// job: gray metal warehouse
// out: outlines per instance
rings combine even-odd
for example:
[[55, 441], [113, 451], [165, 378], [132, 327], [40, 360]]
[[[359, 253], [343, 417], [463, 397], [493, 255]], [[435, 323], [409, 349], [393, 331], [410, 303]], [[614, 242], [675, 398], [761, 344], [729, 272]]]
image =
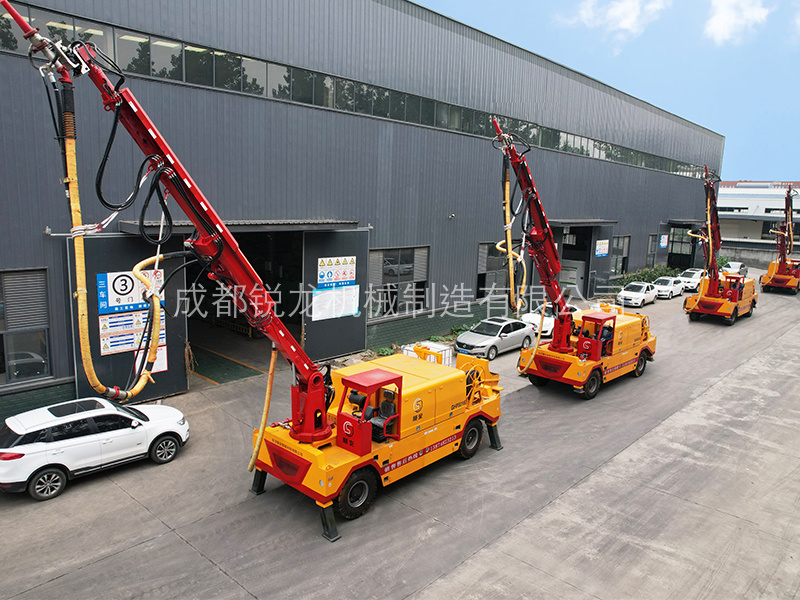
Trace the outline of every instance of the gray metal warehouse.
[[[492, 309], [492, 292], [509, 284], [493, 243], [502, 237], [501, 153], [492, 147], [491, 117], [533, 145], [527, 157], [563, 259], [562, 284], [587, 298], [600, 293], [623, 273], [654, 264], [692, 266], [695, 256], [686, 230], [703, 219], [702, 166], [721, 171], [724, 137], [575, 71], [405, 0], [244, 0], [237, 2], [48, 0], [13, 4], [28, 22], [53, 40], [93, 42], [123, 69], [129, 87], [238, 240], [312, 358], [321, 359], [449, 332], [455, 322], [472, 322]], [[27, 57], [28, 45], [7, 13], [0, 11], [0, 78], [3, 90], [0, 117], [0, 406], [25, 405], [82, 391], [83, 379], [74, 339], [69, 210], [63, 194], [61, 160], [41, 79]], [[95, 199], [95, 177], [113, 122], [88, 78], [75, 79], [78, 168], [84, 223], [100, 222], [109, 214]], [[141, 207], [125, 211], [87, 246], [100, 290], [100, 274], [124, 273], [154, 249], [138, 237]], [[119, 133], [104, 174], [103, 194], [117, 201], [128, 196], [143, 156], [123, 131]], [[188, 297], [176, 292], [165, 301], [172, 316], [167, 324], [170, 372], [182, 370], [188, 311], [174, 308]], [[219, 314], [211, 286], [204, 302], [193, 308], [218, 325], [249, 330], [236, 315]], [[97, 356], [101, 372], [128, 371], [133, 350]], [[339, 291], [336, 301], [310, 312], [301, 300], [325, 290]], [[173, 245], [192, 232], [186, 218], [175, 208]], [[157, 233], [159, 213], [151, 208], [141, 220], [145, 230]], [[186, 292], [198, 281], [190, 268], [177, 286]], [[186, 376], [176, 378], [174, 392], [186, 385]]]

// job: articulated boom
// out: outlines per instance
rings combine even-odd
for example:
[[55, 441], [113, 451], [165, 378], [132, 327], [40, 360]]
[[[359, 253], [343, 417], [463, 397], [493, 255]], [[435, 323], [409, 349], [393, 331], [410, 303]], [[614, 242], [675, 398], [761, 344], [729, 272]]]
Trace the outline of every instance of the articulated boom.
[[705, 170], [706, 212], [706, 223], [703, 229], [689, 234], [694, 237], [698, 237], [702, 242], [706, 271], [709, 282], [706, 296], [713, 297], [719, 297], [720, 281], [720, 274], [717, 262], [717, 255], [721, 247], [721, 237], [717, 206], [716, 190], [714, 186], [714, 181], [706, 165]]
[[776, 238], [778, 254], [778, 274], [785, 275], [788, 271], [789, 267], [788, 260], [788, 256], [793, 250], [793, 191], [790, 185], [785, 196], [785, 219], [776, 232]]
[[150, 161], [150, 168], [167, 168], [159, 173], [160, 181], [197, 229], [197, 234], [186, 243], [209, 272], [209, 277], [218, 281], [228, 289], [239, 309], [252, 325], [273, 341], [280, 352], [294, 368], [296, 381], [292, 388], [292, 420], [290, 432], [293, 438], [302, 442], [311, 442], [328, 437], [332, 431], [326, 417], [326, 388], [323, 375], [275, 314], [275, 303], [265, 289], [261, 280], [240, 250], [237, 241], [210, 204], [128, 88], [118, 90], [95, 60], [97, 55], [90, 45], [76, 42], [66, 49], [45, 39], [21, 17], [6, 0], [0, 0], [2, 4], [22, 29], [25, 38], [30, 40], [33, 53], [42, 53], [49, 61], [43, 72], [57, 72], [62, 82], [71, 85], [70, 69], [76, 77], [87, 74], [101, 93], [105, 110], [117, 112], [119, 120]]
[[241, 251], [233, 235], [211, 205], [128, 88], [117, 91], [103, 70], [93, 62], [94, 53], [87, 45], [77, 46], [77, 54], [82, 68], [100, 91], [106, 111], [119, 110], [119, 120], [145, 155], [158, 157], [150, 160], [171, 169], [172, 173], [161, 177], [162, 183], [197, 229], [197, 235], [185, 243], [203, 260], [209, 272], [209, 277], [220, 282], [228, 289], [238, 308], [247, 318], [250, 323], [275, 343], [279, 351], [290, 364], [294, 366], [297, 382], [292, 388], [292, 436], [301, 441], [310, 442], [327, 437], [331, 430], [325, 417], [326, 403], [324, 379], [318, 367], [307, 355], [275, 313], [275, 302], [264, 288], [262, 281]]
[[528, 207], [528, 227], [523, 233], [527, 242], [528, 251], [536, 267], [548, 297], [555, 309], [557, 316], [554, 326], [551, 349], [557, 352], [565, 352], [570, 350], [569, 338], [572, 327], [572, 319], [557, 278], [561, 265], [556, 245], [553, 239], [552, 232], [525, 158], [517, 152], [511, 136], [503, 133], [497, 121], [492, 119], [497, 135], [496, 140], [501, 143], [503, 152], [507, 156], [516, 175], [524, 200]]

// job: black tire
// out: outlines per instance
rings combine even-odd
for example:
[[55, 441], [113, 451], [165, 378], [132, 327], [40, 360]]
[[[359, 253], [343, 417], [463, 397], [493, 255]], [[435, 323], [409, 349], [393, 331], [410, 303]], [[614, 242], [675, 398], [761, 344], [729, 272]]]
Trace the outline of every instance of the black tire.
[[726, 322], [728, 326], [732, 326], [736, 321], [738, 316], [738, 309], [734, 308], [733, 312], [732, 312], [730, 317], [726, 319]]
[[668, 299], [672, 299], [673, 297], [673, 293], [670, 291], [668, 294]]
[[373, 502], [377, 492], [378, 481], [375, 472], [368, 468], [363, 468], [352, 473], [338, 495], [336, 504], [338, 513], [346, 519], [352, 520], [362, 516]]
[[465, 428], [458, 451], [460, 457], [464, 459], [468, 459], [474, 456], [477, 452], [482, 441], [483, 429], [483, 425], [480, 419], [475, 418], [468, 423]]
[[51, 499], [61, 494], [64, 490], [67, 484], [67, 475], [62, 469], [55, 467], [48, 467], [36, 473], [30, 480], [27, 487], [28, 494], [35, 500], [39, 501], [43, 501]]
[[791, 290], [791, 292], [793, 295], [797, 295], [800, 290], [800, 283], [799, 285]]
[[749, 311], [743, 316], [748, 318], [751, 317], [753, 314], [753, 312], [756, 307], [756, 303], [751, 301], [750, 307]]
[[597, 371], [593, 371], [587, 380], [582, 389], [581, 397], [587, 400], [593, 399], [597, 394], [601, 386], [602, 382], [600, 375]]
[[700, 319], [700, 315], [699, 313], [691, 312], [689, 314], [690, 321], [697, 321]]
[[494, 360], [497, 356], [498, 352], [496, 347], [492, 346], [488, 351], [487, 354], [487, 359], [491, 361], [492, 360]]
[[156, 439], [151, 445], [149, 452], [150, 459], [157, 464], [165, 464], [172, 461], [175, 457], [180, 447], [179, 439], [174, 434], [165, 434]]
[[639, 357], [636, 364], [635, 369], [630, 374], [634, 377], [641, 377], [645, 371], [647, 363], [647, 352], [642, 352]]
[[530, 347], [531, 342], [531, 338], [527, 336], [523, 339], [523, 340], [521, 348], [526, 349]]
[[550, 379], [529, 373], [528, 377], [531, 384], [537, 387], [543, 387], [550, 383]]

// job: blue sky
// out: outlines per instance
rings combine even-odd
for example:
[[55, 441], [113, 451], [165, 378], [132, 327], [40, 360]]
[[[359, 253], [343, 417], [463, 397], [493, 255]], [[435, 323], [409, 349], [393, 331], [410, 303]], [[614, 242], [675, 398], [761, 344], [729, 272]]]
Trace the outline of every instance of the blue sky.
[[800, 180], [800, 168], [796, 145], [800, 107], [800, 0], [562, 0], [558, 3], [539, 0], [415, 0], [418, 4], [569, 67], [725, 136], [722, 176], [725, 180]]

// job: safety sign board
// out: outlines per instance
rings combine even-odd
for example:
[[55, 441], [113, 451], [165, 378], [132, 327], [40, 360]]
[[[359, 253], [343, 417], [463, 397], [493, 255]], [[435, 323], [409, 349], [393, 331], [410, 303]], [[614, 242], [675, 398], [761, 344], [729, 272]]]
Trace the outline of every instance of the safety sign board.
[[[143, 293], [146, 288], [139, 280], [135, 278], [132, 272], [115, 272], [111, 273], [97, 273], [98, 314], [110, 314], [146, 309], [150, 306], [143, 298]], [[143, 271], [150, 281], [154, 281], [156, 289], [160, 288], [164, 279], [164, 272], [161, 268], [157, 270]]]
[[[107, 355], [137, 350], [142, 342], [142, 337], [146, 329], [148, 310], [99, 316], [100, 349], [102, 355]], [[165, 313], [161, 310], [161, 322], [159, 336], [159, 346], [166, 345], [166, 326]]]
[[322, 257], [317, 260], [318, 268], [317, 289], [329, 289], [355, 285], [356, 279], [356, 256], [340, 256], [338, 257]]
[[609, 244], [610, 240], [605, 239], [603, 240], [597, 240], [596, 243], [595, 257], [603, 257], [608, 256], [609, 250]]
[[355, 315], [359, 312], [359, 285], [349, 285], [343, 287], [328, 289], [318, 289], [313, 291], [312, 296], [312, 320], [317, 321]]

